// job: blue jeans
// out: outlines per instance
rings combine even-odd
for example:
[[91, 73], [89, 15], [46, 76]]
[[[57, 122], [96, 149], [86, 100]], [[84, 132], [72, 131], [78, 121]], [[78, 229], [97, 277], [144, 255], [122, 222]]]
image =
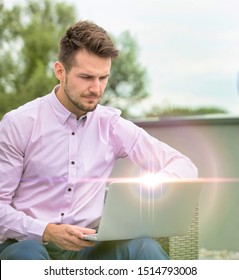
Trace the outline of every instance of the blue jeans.
[[88, 247], [79, 251], [69, 251], [58, 248], [57, 246], [53, 244], [43, 245], [42, 243], [32, 240], [18, 241], [10, 239], [6, 240], [3, 244], [0, 244], [0, 260], [71, 260], [167, 260], [169, 258], [158, 242], [150, 238], [139, 238], [132, 240], [116, 241], [98, 242], [97, 241], [95, 247]]

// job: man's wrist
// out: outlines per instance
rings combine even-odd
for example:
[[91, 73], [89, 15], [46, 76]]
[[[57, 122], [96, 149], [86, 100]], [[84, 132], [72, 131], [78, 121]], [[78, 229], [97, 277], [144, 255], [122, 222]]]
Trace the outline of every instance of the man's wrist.
[[42, 240], [43, 244], [46, 245], [51, 241], [51, 237], [50, 239], [51, 233], [50, 235], [52, 228], [56, 225], [54, 224], [47, 224], [47, 225], [43, 233]]

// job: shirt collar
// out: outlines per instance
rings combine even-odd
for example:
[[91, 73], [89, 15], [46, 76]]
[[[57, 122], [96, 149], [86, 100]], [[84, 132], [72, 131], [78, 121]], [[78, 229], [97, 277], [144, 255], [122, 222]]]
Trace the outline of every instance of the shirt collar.
[[[59, 86], [60, 85], [55, 86], [49, 96], [49, 101], [52, 108], [57, 117], [63, 126], [64, 123], [65, 125], [65, 123], [69, 117], [75, 117], [76, 119], [76, 116], [64, 107], [58, 99], [56, 95], [56, 92]], [[79, 122], [82, 120], [86, 120], [87, 116], [88, 115], [82, 115], [78, 121]]]

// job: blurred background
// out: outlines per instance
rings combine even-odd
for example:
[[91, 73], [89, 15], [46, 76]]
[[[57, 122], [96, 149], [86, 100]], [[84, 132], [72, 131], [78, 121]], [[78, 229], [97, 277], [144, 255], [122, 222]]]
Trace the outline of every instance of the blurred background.
[[239, 67], [239, 34], [238, 30], [239, 22], [238, 12], [239, 4], [237, 0], [123, 0], [119, 2], [108, 0], [98, 1], [94, 0], [80, 1], [69, 0], [61, 1], [0, 0], [0, 57], [1, 61], [0, 76], [0, 114], [30, 99], [48, 93], [56, 82], [53, 71], [53, 63], [56, 59], [57, 43], [60, 36], [64, 32], [65, 28], [80, 19], [89, 19], [104, 27], [112, 36], [121, 52], [121, 56], [113, 65], [111, 79], [103, 103], [120, 107], [124, 115], [132, 119], [141, 119], [172, 115], [239, 114], [239, 102], [236, 87], [236, 78]]

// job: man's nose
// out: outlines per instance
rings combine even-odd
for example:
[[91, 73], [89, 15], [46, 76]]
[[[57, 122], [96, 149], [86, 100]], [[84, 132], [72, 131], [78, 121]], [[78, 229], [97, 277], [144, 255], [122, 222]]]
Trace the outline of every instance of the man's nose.
[[91, 84], [90, 87], [90, 91], [93, 92], [97, 93], [100, 92], [100, 80], [98, 79], [94, 79]]

